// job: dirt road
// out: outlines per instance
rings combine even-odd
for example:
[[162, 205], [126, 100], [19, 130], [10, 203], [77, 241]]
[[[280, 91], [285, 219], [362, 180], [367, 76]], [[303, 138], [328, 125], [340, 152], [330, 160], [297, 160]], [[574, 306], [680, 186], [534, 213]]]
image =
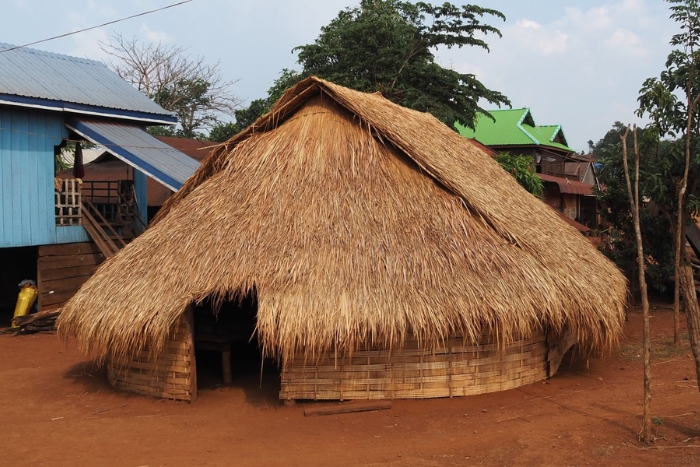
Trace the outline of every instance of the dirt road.
[[0, 336], [0, 465], [71, 466], [259, 466], [369, 465], [376, 466], [458, 466], [481, 465], [507, 466], [662, 465], [700, 465], [700, 399], [687, 342], [680, 350], [671, 346], [672, 313], [668, 308], [658, 307], [652, 310], [653, 349], [653, 407], [658, 440], [648, 449], [638, 442], [642, 410], [641, 319], [638, 311], [631, 312], [626, 338], [619, 352], [604, 358], [565, 364], [552, 380], [506, 392], [465, 398], [393, 402], [393, 408], [385, 411], [304, 418], [303, 406], [285, 407], [277, 402], [275, 381], [258, 387], [257, 378], [236, 378], [232, 385], [202, 390], [196, 404], [165, 401], [115, 391], [107, 384], [104, 375], [71, 347], [64, 350], [55, 335]]

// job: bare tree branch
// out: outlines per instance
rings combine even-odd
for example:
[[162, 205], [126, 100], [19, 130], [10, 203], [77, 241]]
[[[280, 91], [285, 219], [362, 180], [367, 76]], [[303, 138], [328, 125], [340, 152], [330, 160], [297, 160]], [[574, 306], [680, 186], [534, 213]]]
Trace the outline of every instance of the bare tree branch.
[[203, 57], [191, 58], [184, 47], [159, 43], [142, 43], [137, 38], [127, 39], [120, 35], [116, 35], [107, 43], [102, 43], [101, 48], [112, 58], [106, 62], [118, 75], [138, 89], [165, 109], [176, 113], [184, 137], [194, 137], [197, 130], [208, 128], [219, 122], [222, 115], [232, 115], [235, 110], [239, 108], [242, 101], [233, 95], [230, 90], [235, 81], [225, 80], [221, 75], [218, 62], [213, 65], [206, 64]]

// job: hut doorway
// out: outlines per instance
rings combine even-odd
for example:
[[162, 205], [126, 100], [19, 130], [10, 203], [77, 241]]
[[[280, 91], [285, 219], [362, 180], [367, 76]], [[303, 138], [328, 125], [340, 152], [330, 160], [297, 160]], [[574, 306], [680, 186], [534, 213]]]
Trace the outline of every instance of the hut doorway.
[[274, 393], [276, 399], [279, 389], [279, 372], [275, 361], [263, 358], [255, 330], [257, 315], [257, 298], [254, 291], [238, 300], [226, 300], [217, 308], [214, 298], [208, 298], [193, 307], [194, 342], [198, 390], [216, 387], [229, 384], [243, 389], [247, 395], [254, 395], [258, 398], [265, 397], [267, 392]]

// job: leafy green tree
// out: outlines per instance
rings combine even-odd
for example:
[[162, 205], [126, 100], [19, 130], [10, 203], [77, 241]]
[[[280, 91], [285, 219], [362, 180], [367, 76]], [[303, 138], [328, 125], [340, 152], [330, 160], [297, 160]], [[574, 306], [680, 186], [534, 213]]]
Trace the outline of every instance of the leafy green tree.
[[[652, 125], [661, 137], [668, 135], [679, 136], [684, 142], [684, 167], [677, 189], [677, 208], [675, 238], [675, 279], [683, 294], [688, 326], [689, 339], [695, 360], [697, 379], [700, 385], [700, 309], [698, 305], [692, 269], [688, 262], [684, 246], [686, 225], [688, 218], [688, 195], [690, 173], [693, 161], [697, 159], [696, 144], [700, 120], [698, 116], [697, 107], [700, 100], [700, 80], [697, 68], [699, 59], [698, 50], [700, 43], [700, 2], [696, 0], [667, 0], [671, 5], [671, 18], [679, 24], [681, 32], [673, 36], [670, 43], [675, 49], [669, 54], [666, 64], [666, 68], [659, 77], [646, 80], [640, 92], [640, 107], [638, 113], [642, 115], [648, 114], [652, 121]], [[674, 313], [676, 317], [674, 328], [674, 342], [679, 342], [679, 331], [678, 320], [680, 296], [677, 284], [674, 300]], [[694, 191], [691, 185], [690, 192]]]
[[209, 133], [208, 139], [215, 142], [222, 142], [226, 141], [249, 126], [259, 117], [268, 111], [271, 105], [268, 99], [257, 99], [252, 101], [248, 108], [239, 109], [234, 111], [235, 122], [221, 123], [213, 126]]
[[[588, 142], [589, 148], [589, 152], [597, 159], [603, 156], [605, 151], [620, 145], [620, 137], [624, 132], [626, 127], [621, 121], [615, 121], [612, 126], [612, 129], [607, 132], [598, 142], [594, 143], [592, 140]], [[628, 148], [633, 144], [631, 137], [628, 137]]]
[[435, 62], [433, 51], [440, 47], [450, 48], [468, 46], [489, 49], [483, 37], [489, 34], [502, 35], [497, 28], [481, 22], [485, 15], [505, 20], [505, 16], [498, 11], [473, 5], [457, 6], [447, 2], [437, 6], [422, 2], [413, 3], [396, 0], [362, 0], [359, 6], [341, 11], [338, 16], [322, 29], [320, 35], [313, 44], [300, 46], [294, 49], [299, 52], [298, 61], [304, 68], [298, 77], [315, 75], [341, 85], [365, 92], [380, 91], [384, 97], [403, 106], [432, 114], [451, 128], [455, 121], [472, 128], [478, 112], [486, 112], [479, 105], [480, 100], [497, 105], [510, 104], [505, 95], [487, 88], [472, 74], [466, 74], [442, 67]]
[[537, 174], [532, 162], [532, 157], [520, 155], [512, 155], [506, 152], [498, 155], [496, 161], [515, 178], [518, 183], [529, 192], [541, 199], [544, 192], [544, 186], [542, 180]]
[[301, 72], [285, 69], [268, 93], [268, 105], [272, 104], [290, 86], [309, 76], [314, 75], [353, 89], [366, 92], [381, 92], [384, 97], [403, 106], [432, 114], [450, 127], [456, 122], [473, 128], [477, 113], [486, 111], [478, 105], [480, 101], [498, 105], [510, 105], [509, 100], [501, 93], [488, 89], [472, 74], [461, 73], [437, 65], [433, 51], [440, 47], [446, 48], [472, 46], [489, 50], [483, 37], [489, 34], [502, 35], [497, 28], [481, 22], [485, 15], [505, 20], [505, 16], [498, 11], [473, 5], [456, 6], [447, 2], [437, 6], [422, 2], [413, 3], [395, 0], [362, 0], [358, 7], [345, 9], [323, 29], [314, 43], [296, 47], [293, 51], [299, 53], [298, 62], [302, 67]]
[[[481, 38], [489, 34], [502, 35], [497, 28], [481, 22], [485, 15], [505, 20], [505, 16], [498, 11], [473, 5], [456, 6], [447, 2], [437, 6], [422, 2], [414, 3], [396, 0], [362, 0], [359, 6], [341, 11], [335, 19], [321, 29], [321, 33], [314, 43], [296, 47], [292, 52], [298, 52], [298, 62], [302, 67], [301, 71], [283, 69], [260, 106], [260, 101], [252, 101], [245, 117], [259, 116], [269, 110], [285, 90], [307, 77], [314, 75], [353, 89], [366, 92], [381, 92], [384, 97], [403, 106], [432, 114], [450, 127], [456, 122], [473, 128], [478, 111], [489, 114], [479, 106], [479, 100], [498, 105], [510, 105], [509, 100], [501, 93], [488, 89], [472, 74], [464, 74], [442, 67], [436, 63], [433, 53], [439, 46], [448, 48], [470, 46], [488, 49], [488, 44]], [[223, 141], [252, 123], [256, 118], [239, 119], [237, 112], [236, 123], [224, 124], [214, 127], [210, 136], [213, 141]]]
[[[651, 287], [660, 292], [666, 291], [674, 271], [672, 227], [675, 204], [675, 189], [673, 173], [682, 173], [682, 159], [678, 153], [678, 145], [670, 142], [659, 142], [654, 129], [638, 129], [638, 139], [640, 150], [640, 174], [639, 179], [640, 193], [645, 202], [640, 204], [641, 230], [646, 261], [645, 268], [647, 280]], [[621, 234], [610, 240], [612, 248], [604, 251], [627, 275], [632, 283], [636, 273], [636, 249], [632, 213], [629, 203], [624, 172], [623, 155], [620, 137], [625, 133], [625, 126], [615, 121], [611, 130], [594, 145], [599, 153], [597, 175], [601, 188], [593, 188], [602, 207], [601, 218], [609, 228]], [[628, 133], [627, 146], [633, 147], [632, 135]], [[633, 184], [636, 178], [632, 175]]]

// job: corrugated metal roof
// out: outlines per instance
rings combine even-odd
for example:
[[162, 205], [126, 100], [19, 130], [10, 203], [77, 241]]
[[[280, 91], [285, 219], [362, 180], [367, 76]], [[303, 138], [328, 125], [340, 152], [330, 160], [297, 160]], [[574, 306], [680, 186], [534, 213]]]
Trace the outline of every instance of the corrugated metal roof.
[[[120, 159], [115, 159], [114, 156], [108, 154], [106, 158], [101, 157], [93, 162], [85, 164], [85, 175], [82, 180], [89, 181], [115, 181], [127, 178], [127, 165]], [[201, 160], [208, 156], [213, 148], [212, 142], [183, 138], [160, 136], [155, 137], [172, 147], [197, 160]], [[163, 205], [173, 191], [148, 176], [147, 183], [147, 206], [152, 207], [158, 207]], [[58, 178], [72, 178], [72, 167], [56, 174]], [[89, 150], [83, 150], [84, 159]]]
[[489, 111], [495, 121], [484, 114], [478, 114], [475, 126], [476, 131], [456, 123], [455, 126], [461, 135], [468, 138], [473, 138], [487, 146], [527, 146], [540, 145], [562, 149], [566, 151], [573, 151], [566, 145], [553, 140], [559, 135], [565, 141], [560, 125], [553, 125], [539, 126], [535, 125], [529, 108], [522, 108], [518, 109], [502, 109]]
[[68, 104], [77, 104], [71, 110], [80, 112], [80, 106], [89, 106], [107, 110], [113, 109], [168, 117], [172, 121], [172, 114], [162, 108], [117, 75], [101, 62], [25, 48], [3, 52], [13, 45], [0, 43], [0, 94], [52, 101]]
[[195, 160], [154, 137], [135, 125], [111, 123], [78, 119], [70, 119], [65, 123], [69, 128], [94, 143], [105, 147], [109, 152], [131, 165], [136, 167], [169, 188], [175, 191], [179, 190], [184, 182], [199, 167], [199, 163]]
[[545, 182], [558, 183], [561, 193], [578, 194], [588, 196], [593, 196], [592, 185], [560, 177], [538, 173], [537, 175]]
[[215, 146], [219, 144], [209, 141], [205, 141], [194, 139], [166, 136], [154, 136], [159, 140], [195, 159], [201, 161], [208, 156]]

